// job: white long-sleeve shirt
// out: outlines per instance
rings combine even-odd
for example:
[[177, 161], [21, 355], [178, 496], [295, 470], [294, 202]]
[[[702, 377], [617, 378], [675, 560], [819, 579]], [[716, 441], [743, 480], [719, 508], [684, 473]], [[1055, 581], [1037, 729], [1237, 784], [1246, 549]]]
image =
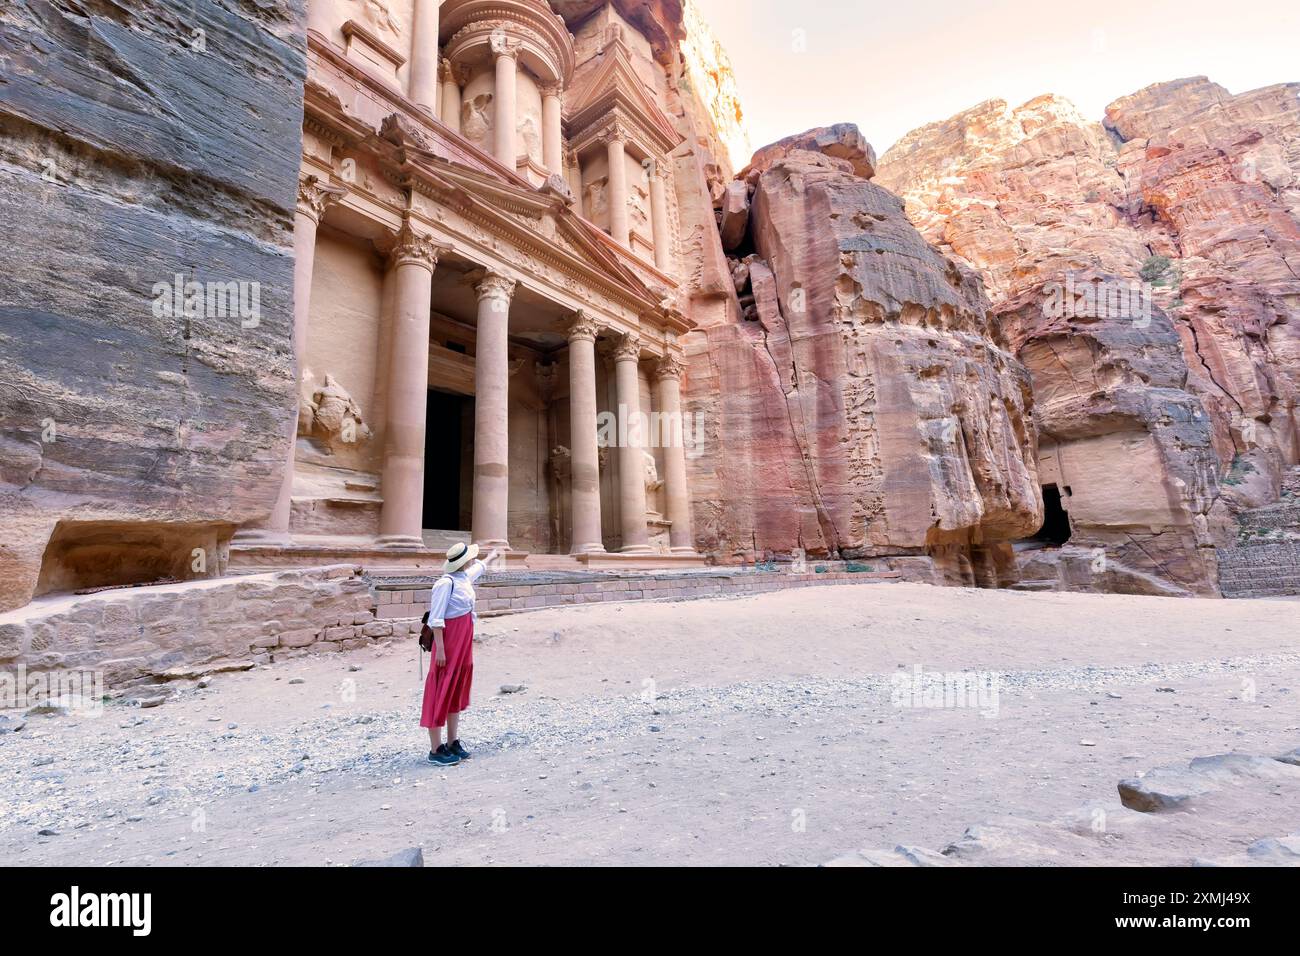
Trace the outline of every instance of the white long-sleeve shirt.
[[473, 584], [485, 571], [485, 566], [482, 560], [476, 559], [463, 568], [444, 576], [437, 581], [431, 591], [428, 626], [432, 628], [444, 627], [446, 618], [455, 618], [474, 611], [476, 596]]

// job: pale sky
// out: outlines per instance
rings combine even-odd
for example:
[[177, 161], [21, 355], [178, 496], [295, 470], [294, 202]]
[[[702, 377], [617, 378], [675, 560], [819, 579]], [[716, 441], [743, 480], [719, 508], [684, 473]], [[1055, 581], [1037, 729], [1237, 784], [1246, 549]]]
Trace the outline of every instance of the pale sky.
[[[1056, 0], [726, 0], [695, 0], [732, 60], [754, 148], [796, 132], [841, 121], [856, 122], [879, 154], [911, 129], [945, 118], [989, 98], [1005, 99], [1014, 106], [1049, 91], [1072, 100], [1089, 119], [1101, 120], [1107, 103], [1155, 82], [1201, 74], [1237, 93], [1280, 82], [1300, 81], [1300, 1], [1142, 0], [1062, 3]], [[738, 168], [747, 160], [734, 156]]]

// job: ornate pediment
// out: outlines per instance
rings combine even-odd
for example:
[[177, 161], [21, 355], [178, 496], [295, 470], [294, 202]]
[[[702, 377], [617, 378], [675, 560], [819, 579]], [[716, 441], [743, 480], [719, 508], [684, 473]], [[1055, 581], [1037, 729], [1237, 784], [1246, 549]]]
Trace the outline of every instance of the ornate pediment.
[[630, 308], [657, 307], [661, 296], [621, 261], [605, 234], [573, 212], [568, 197], [553, 189], [536, 189], [507, 182], [495, 176], [432, 157], [421, 157], [404, 165], [399, 176], [403, 184], [434, 198], [477, 225], [485, 236], [491, 236], [498, 251], [503, 241], [541, 269], [556, 270], [564, 285], [574, 288], [586, 287], [613, 295]]
[[620, 42], [608, 45], [601, 63], [584, 76], [576, 78], [566, 97], [567, 116], [575, 145], [616, 116], [644, 138], [650, 151], [661, 155], [666, 154], [682, 142], [682, 138], [636, 72], [624, 45]]

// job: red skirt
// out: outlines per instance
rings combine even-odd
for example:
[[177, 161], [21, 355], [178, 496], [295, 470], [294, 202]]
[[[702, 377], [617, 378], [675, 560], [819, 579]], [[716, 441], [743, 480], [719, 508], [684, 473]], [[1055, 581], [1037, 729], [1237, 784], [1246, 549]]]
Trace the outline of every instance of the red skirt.
[[466, 614], [446, 620], [443, 635], [446, 663], [442, 668], [431, 664], [425, 685], [420, 726], [425, 728], [445, 726], [448, 713], [457, 713], [469, 707], [473, 668], [472, 654], [473, 614]]

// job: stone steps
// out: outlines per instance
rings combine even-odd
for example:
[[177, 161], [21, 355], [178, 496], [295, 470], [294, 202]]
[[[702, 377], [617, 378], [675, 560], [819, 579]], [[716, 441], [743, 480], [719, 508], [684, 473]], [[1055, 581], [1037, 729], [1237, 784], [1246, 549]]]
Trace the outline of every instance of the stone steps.
[[[801, 587], [875, 583], [901, 580], [901, 571], [862, 571], [828, 570], [824, 573], [727, 569], [709, 569], [695, 571], [622, 573], [600, 572], [505, 572], [476, 584], [479, 616], [597, 603], [679, 600], [746, 595]], [[371, 584], [377, 620], [407, 620], [418, 617], [428, 602], [431, 579], [373, 578]]]

